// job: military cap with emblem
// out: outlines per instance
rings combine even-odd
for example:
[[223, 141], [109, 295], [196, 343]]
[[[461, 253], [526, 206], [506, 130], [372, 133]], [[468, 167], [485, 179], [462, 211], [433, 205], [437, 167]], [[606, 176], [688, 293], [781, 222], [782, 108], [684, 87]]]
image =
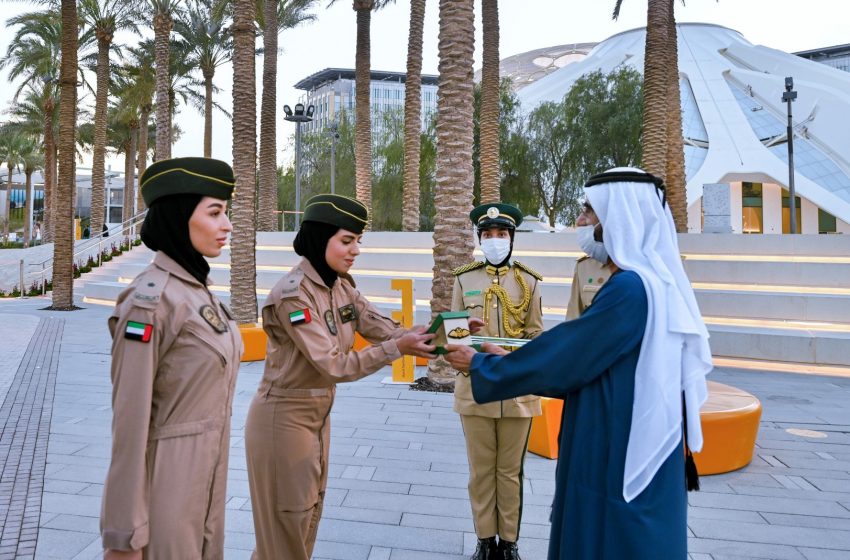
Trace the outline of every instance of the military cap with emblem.
[[157, 161], [145, 170], [139, 181], [142, 196], [146, 205], [150, 206], [158, 199], [165, 196], [180, 194], [196, 194], [226, 200], [231, 198], [235, 184], [234, 174], [231, 166], [220, 160], [198, 157], [184, 157]]
[[503, 203], [489, 203], [480, 205], [473, 209], [470, 213], [470, 219], [479, 231], [490, 228], [497, 227], [511, 229], [515, 229], [522, 221], [522, 212], [515, 206]]
[[312, 197], [307, 201], [302, 217], [303, 221], [311, 221], [325, 223], [359, 234], [363, 232], [368, 222], [368, 209], [362, 202], [352, 198], [335, 194], [320, 194]]

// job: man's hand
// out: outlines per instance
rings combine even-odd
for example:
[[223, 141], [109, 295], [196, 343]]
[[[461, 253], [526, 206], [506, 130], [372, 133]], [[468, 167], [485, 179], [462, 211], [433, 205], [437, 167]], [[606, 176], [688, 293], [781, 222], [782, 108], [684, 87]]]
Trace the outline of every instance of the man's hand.
[[486, 325], [482, 319], [473, 317], [469, 319], [469, 326], [471, 334], [476, 334]]
[[427, 327], [419, 325], [414, 327], [407, 333], [396, 340], [397, 347], [402, 354], [410, 355], [434, 360], [437, 356], [433, 353], [437, 347], [429, 343], [436, 335], [433, 333], [426, 333]]
[[463, 345], [457, 345], [449, 344], [445, 346], [448, 353], [445, 357], [452, 367], [459, 371], [468, 372], [473, 357], [477, 352], [471, 346]]
[[507, 350], [491, 342], [488, 342], [481, 345], [481, 350], [484, 352], [497, 355], [502, 356], [509, 354]]

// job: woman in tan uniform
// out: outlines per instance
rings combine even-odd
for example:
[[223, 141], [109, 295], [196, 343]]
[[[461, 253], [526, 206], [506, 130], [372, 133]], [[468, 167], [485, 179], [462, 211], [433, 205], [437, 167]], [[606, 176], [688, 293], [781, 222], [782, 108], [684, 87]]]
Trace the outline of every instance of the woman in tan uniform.
[[119, 297], [108, 325], [113, 338], [111, 374], [113, 386], [112, 456], [104, 487], [101, 526], [105, 559], [147, 559], [223, 559], [225, 495], [232, 397], [242, 349], [241, 337], [228, 309], [209, 292], [206, 284], [209, 266], [203, 257], [218, 257], [232, 228], [225, 212], [234, 184], [232, 169], [224, 162], [201, 158], [180, 158], [153, 163], [140, 178], [141, 192], [149, 210], [141, 231], [142, 241], [156, 252], [154, 260]]
[[[405, 354], [431, 358], [434, 347], [427, 342], [433, 337], [421, 326], [406, 331], [375, 309], [357, 290], [348, 272], [359, 252], [361, 234], [368, 221], [367, 208], [355, 199], [337, 195], [316, 195], [306, 203], [303, 222], [293, 244], [296, 252], [304, 259], [276, 284], [262, 308], [263, 326], [269, 340], [263, 378], [249, 410], [245, 430], [247, 463], [257, 546], [253, 558], [264, 560], [309, 560], [314, 547], [327, 483], [330, 436], [330, 414], [337, 383], [354, 381], [374, 372]], [[355, 331], [374, 345], [359, 352], [353, 350]]]

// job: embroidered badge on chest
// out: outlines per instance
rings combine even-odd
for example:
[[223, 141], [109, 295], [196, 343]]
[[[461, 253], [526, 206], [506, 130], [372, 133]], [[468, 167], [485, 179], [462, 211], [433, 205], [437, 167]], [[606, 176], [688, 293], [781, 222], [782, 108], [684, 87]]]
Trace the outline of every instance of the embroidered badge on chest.
[[331, 310], [326, 310], [324, 314], [325, 321], [332, 335], [337, 335], [337, 329], [334, 316]]
[[357, 317], [356, 309], [353, 303], [351, 303], [346, 305], [339, 308], [338, 310], [340, 314], [341, 320], [342, 323], [346, 323], [356, 319]]
[[203, 318], [216, 332], [221, 333], [227, 332], [228, 328], [225, 322], [221, 320], [221, 319], [215, 311], [210, 305], [204, 305], [199, 309], [200, 314]]
[[149, 343], [152, 337], [153, 329], [153, 325], [151, 324], [141, 323], [132, 321], [128, 321], [125, 330], [124, 339], [136, 340], [145, 343]]

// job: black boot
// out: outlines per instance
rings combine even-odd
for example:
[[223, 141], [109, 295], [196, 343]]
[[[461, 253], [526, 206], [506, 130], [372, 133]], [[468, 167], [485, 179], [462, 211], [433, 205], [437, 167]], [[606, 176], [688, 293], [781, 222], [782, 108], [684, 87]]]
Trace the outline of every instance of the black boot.
[[500, 540], [498, 548], [499, 552], [498, 560], [521, 560], [518, 551], [517, 543], [508, 541]]
[[500, 560], [499, 551], [496, 541], [496, 536], [484, 539], [478, 539], [476, 549], [470, 560]]

